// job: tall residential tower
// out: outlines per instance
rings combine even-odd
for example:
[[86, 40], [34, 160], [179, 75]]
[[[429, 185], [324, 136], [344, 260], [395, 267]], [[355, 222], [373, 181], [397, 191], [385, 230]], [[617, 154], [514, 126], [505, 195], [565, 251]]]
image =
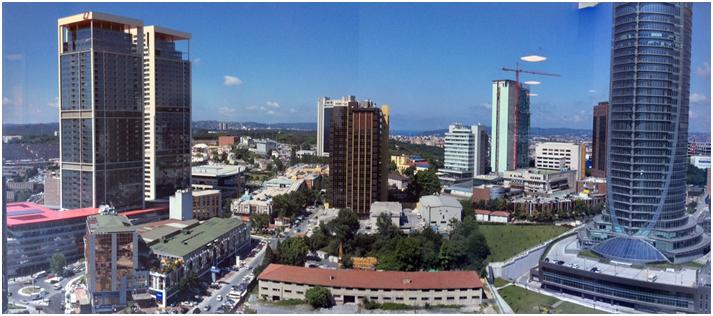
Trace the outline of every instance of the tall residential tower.
[[375, 102], [368, 101], [350, 102], [348, 106], [333, 107], [329, 128], [330, 150], [330, 180], [329, 201], [332, 207], [343, 208], [350, 208], [361, 217], [368, 216], [372, 202], [388, 200], [388, 169], [389, 155], [387, 146], [389, 131], [389, 108], [386, 104], [380, 108], [376, 107]]
[[143, 73], [144, 99], [144, 195], [147, 200], [165, 199], [174, 194], [176, 190], [191, 188], [191, 64], [187, 52], [180, 51], [176, 46], [180, 42], [188, 42], [191, 38], [191, 34], [155, 26], [145, 26], [144, 31], [144, 69]]
[[[519, 168], [528, 167], [529, 163], [528, 151], [530, 122], [529, 99], [529, 89], [521, 84], [516, 85], [513, 80], [494, 80], [492, 87], [492, 109], [490, 155], [491, 172], [501, 173], [505, 171]], [[515, 103], [516, 97], [518, 101], [516, 114]]]
[[143, 25], [142, 21], [95, 12], [86, 12], [58, 20], [58, 49], [59, 83], [61, 208], [97, 207], [102, 204], [111, 204], [118, 210], [141, 208], [144, 202], [143, 181], [143, 138], [142, 61]]

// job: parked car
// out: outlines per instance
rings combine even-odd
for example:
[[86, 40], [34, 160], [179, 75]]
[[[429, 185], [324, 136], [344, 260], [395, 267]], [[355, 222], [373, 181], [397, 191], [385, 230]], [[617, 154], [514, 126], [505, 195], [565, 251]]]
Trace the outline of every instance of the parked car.
[[211, 307], [210, 305], [205, 305], [203, 308], [203, 310], [207, 312], [210, 311]]

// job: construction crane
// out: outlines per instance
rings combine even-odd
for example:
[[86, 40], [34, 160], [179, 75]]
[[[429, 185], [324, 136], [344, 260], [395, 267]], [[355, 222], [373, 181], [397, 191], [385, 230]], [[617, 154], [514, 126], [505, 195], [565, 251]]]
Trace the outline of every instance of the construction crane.
[[531, 71], [520, 68], [519, 64], [517, 61], [515, 69], [504, 67], [502, 67], [502, 70], [505, 71], [515, 72], [515, 105], [514, 114], [515, 118], [514, 125], [514, 131], [513, 136], [514, 140], [513, 145], [513, 168], [517, 170], [517, 152], [518, 142], [517, 138], [518, 132], [519, 106], [519, 91], [520, 73], [525, 73], [529, 74], [559, 77], [560, 75], [558, 74], [542, 72], [535, 71]]

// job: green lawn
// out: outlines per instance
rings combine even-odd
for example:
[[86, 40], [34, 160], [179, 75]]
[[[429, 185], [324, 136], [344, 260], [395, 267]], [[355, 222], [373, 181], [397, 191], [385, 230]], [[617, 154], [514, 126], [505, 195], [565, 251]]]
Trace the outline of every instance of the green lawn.
[[495, 287], [498, 288], [506, 285], [510, 282], [501, 278], [496, 278], [494, 284]]
[[515, 313], [522, 314], [536, 314], [545, 313], [548, 311], [559, 314], [587, 314], [604, 313], [604, 312], [596, 310], [579, 305], [567, 302], [561, 302], [554, 310], [552, 306], [559, 302], [559, 299], [527, 290], [513, 285], [502, 289], [498, 291], [499, 293], [512, 309]]
[[561, 234], [567, 231], [569, 228], [551, 225], [479, 225], [479, 230], [482, 232], [491, 251], [491, 254], [488, 259], [491, 262], [497, 262], [506, 260], [523, 251]]

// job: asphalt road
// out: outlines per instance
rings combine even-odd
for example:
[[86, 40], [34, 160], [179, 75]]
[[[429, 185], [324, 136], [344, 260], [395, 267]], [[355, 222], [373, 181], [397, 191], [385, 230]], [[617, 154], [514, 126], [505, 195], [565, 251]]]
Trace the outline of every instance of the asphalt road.
[[31, 300], [31, 297], [19, 294], [19, 290], [30, 285], [23, 283], [30, 277], [18, 278], [17, 281], [12, 281], [8, 283], [8, 292], [13, 294], [9, 298], [10, 303], [26, 306], [31, 313], [38, 313], [36, 306], [39, 305], [43, 305], [42, 300], [48, 297], [49, 301], [47, 306], [40, 307], [44, 313], [59, 314], [64, 314], [64, 287], [75, 275], [69, 277], [65, 277], [59, 284], [63, 287], [60, 291], [53, 288], [54, 284], [47, 282], [47, 277], [38, 278], [34, 280], [34, 285], [46, 290], [48, 294], [43, 296], [37, 300]]

